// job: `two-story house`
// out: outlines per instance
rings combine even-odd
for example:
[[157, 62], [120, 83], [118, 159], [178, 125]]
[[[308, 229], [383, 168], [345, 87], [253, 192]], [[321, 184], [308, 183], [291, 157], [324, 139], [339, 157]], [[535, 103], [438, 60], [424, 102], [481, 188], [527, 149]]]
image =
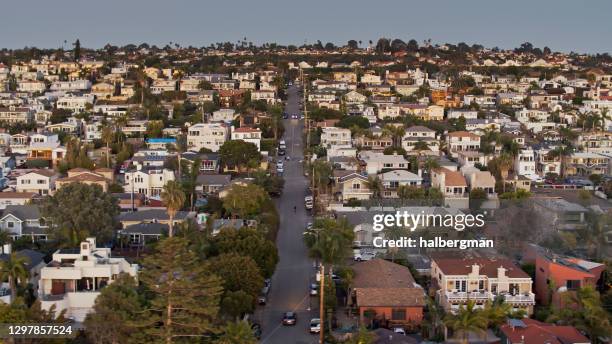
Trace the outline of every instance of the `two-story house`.
[[38, 240], [47, 240], [47, 227], [41, 217], [39, 207], [35, 205], [8, 205], [2, 212], [0, 219], [0, 230], [7, 232], [12, 237], [15, 239], [20, 238], [23, 236], [30, 237], [33, 241]]
[[387, 198], [398, 198], [398, 190], [400, 186], [409, 186], [418, 187], [422, 184], [423, 178], [418, 175], [406, 170], [394, 170], [383, 173], [380, 173], [378, 176], [384, 188], [383, 196]]
[[233, 125], [231, 128], [231, 140], [242, 140], [254, 144], [257, 148], [258, 152], [261, 148], [260, 144], [262, 136], [262, 133], [260, 129], [248, 127], [244, 127], [236, 128]]
[[25, 174], [21, 175], [16, 178], [16, 192], [25, 192], [36, 193], [42, 195], [50, 195], [55, 191], [56, 187], [55, 183], [59, 176], [55, 171], [47, 169], [37, 169]]
[[[424, 126], [413, 126], [405, 129], [405, 133], [402, 139], [402, 147], [409, 153], [415, 153], [413, 152], [428, 154], [432, 154], [437, 155], [439, 152], [439, 142], [435, 131], [431, 129]], [[427, 148], [428, 149], [419, 148], [418, 142], [424, 142]]]
[[406, 170], [409, 169], [409, 162], [401, 155], [386, 155], [380, 152], [368, 151], [363, 151], [358, 154], [359, 159], [364, 163], [366, 167], [366, 171], [368, 175], [374, 175], [386, 170], [386, 171], [393, 170], [402, 169]]
[[535, 303], [535, 296], [532, 290], [533, 281], [530, 276], [508, 259], [495, 258], [491, 259], [485, 258], [444, 258], [433, 257], [431, 263], [432, 284], [436, 289], [436, 300], [446, 311], [455, 312], [470, 299], [476, 303], [476, 308], [483, 308], [487, 302], [491, 302], [497, 298], [501, 298], [515, 310], [523, 310], [528, 314], [532, 314]]
[[465, 131], [456, 131], [454, 132], [448, 133], [446, 138], [447, 142], [447, 147], [452, 157], [457, 158], [457, 152], [466, 151], [478, 151], [480, 148], [481, 141], [479, 136], [469, 132]]
[[139, 169], [125, 172], [125, 179], [124, 188], [125, 192], [133, 192], [142, 194], [149, 198], [160, 198], [164, 186], [170, 181], [175, 180], [175, 176], [174, 171], [164, 168], [159, 168], [151, 167], [149, 168], [143, 167]]
[[328, 148], [332, 146], [351, 146], [351, 132], [349, 129], [334, 127], [327, 127], [322, 129], [322, 131], [320, 143], [323, 147]]
[[469, 208], [469, 197], [466, 180], [460, 172], [454, 171], [442, 167], [431, 170], [431, 186], [440, 190], [444, 197], [445, 205], [455, 207], [461, 209], [465, 209]]
[[88, 238], [76, 249], [60, 249], [53, 254], [52, 261], [42, 268], [39, 285], [39, 295], [41, 302], [41, 309], [49, 311], [54, 305], [56, 314], [66, 310], [65, 316], [79, 322], [84, 321], [87, 314], [92, 311], [96, 299], [102, 289], [115, 281], [121, 273], [126, 273], [136, 279], [139, 267], [135, 264], [131, 264], [123, 258], [112, 257], [110, 248], [97, 247], [95, 238]]

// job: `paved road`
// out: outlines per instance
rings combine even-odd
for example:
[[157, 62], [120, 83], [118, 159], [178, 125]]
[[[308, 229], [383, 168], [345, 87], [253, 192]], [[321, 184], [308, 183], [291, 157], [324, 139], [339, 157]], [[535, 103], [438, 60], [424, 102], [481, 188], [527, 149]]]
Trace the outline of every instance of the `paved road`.
[[[284, 173], [285, 184], [283, 194], [277, 201], [277, 205], [280, 216], [280, 230], [277, 237], [277, 246], [279, 251], [280, 261], [272, 278], [272, 286], [266, 307], [260, 307], [258, 316], [263, 328], [261, 343], [268, 344], [309, 344], [318, 342], [318, 336], [309, 334], [308, 329], [310, 318], [317, 317], [317, 298], [311, 298], [308, 293], [308, 287], [314, 275], [313, 263], [308, 257], [307, 251], [302, 238], [306, 223], [311, 221], [309, 216], [304, 207], [304, 198], [306, 194], [307, 182], [303, 175], [302, 162], [302, 134], [303, 121], [288, 119], [285, 123], [285, 139], [287, 146], [286, 152], [292, 159], [285, 162]], [[299, 102], [300, 96], [296, 87], [289, 87], [288, 92], [288, 99], [286, 111], [290, 116], [299, 112]], [[287, 311], [297, 311], [298, 320], [296, 326], [281, 326], [282, 314]], [[297, 212], [294, 212], [293, 206], [297, 206]], [[313, 310], [309, 310], [312, 302]]]

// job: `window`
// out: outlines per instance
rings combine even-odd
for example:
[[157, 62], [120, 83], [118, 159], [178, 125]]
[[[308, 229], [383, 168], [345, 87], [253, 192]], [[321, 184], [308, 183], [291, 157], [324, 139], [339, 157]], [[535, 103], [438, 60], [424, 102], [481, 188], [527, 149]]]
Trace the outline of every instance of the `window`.
[[354, 183], [352, 186], [353, 189], [360, 189], [360, 184], [358, 183]]
[[566, 286], [568, 290], [576, 290], [580, 288], [580, 280], [567, 280], [566, 282]]
[[9, 228], [13, 228], [14, 226], [14, 222], [7, 222], [7, 227]]
[[479, 290], [483, 290], [485, 289], [484, 286], [484, 280], [479, 280], [478, 283], [478, 288]]
[[392, 320], [406, 320], [406, 310], [404, 309], [393, 309], [392, 312]]

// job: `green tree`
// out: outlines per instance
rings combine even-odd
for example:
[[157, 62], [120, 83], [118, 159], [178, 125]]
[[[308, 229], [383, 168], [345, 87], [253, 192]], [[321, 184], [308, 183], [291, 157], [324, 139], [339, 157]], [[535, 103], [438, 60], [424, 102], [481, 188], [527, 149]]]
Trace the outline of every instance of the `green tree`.
[[254, 144], [252, 143], [241, 140], [231, 140], [226, 142], [220, 147], [219, 152], [223, 165], [229, 168], [236, 168], [241, 171], [246, 166], [252, 161], [261, 161], [261, 155]]
[[226, 315], [233, 319], [239, 319], [243, 315], [252, 311], [255, 300], [253, 297], [244, 291], [240, 290], [236, 291], [226, 291], [221, 302], [221, 312]]
[[169, 218], [169, 237], [172, 237], [174, 233], [174, 219], [177, 213], [183, 206], [185, 202], [186, 197], [182, 189], [180, 184], [176, 181], [168, 181], [164, 187], [161, 195], [161, 199], [163, 203], [166, 207]]
[[11, 292], [11, 299], [14, 300], [17, 298], [17, 285], [26, 285], [29, 274], [25, 257], [19, 256], [13, 252], [7, 257], [9, 258], [5, 260], [0, 262], [0, 281], [8, 280], [9, 285]]
[[481, 188], [474, 188], [470, 191], [469, 195], [469, 199], [470, 207], [473, 210], [479, 210], [483, 203], [487, 198], [487, 194], [485, 190]]
[[451, 329], [457, 334], [461, 336], [462, 343], [469, 343], [468, 339], [469, 333], [474, 332], [472, 333], [484, 334], [487, 328], [488, 322], [483, 311], [475, 308], [475, 302], [469, 299], [466, 305], [461, 305], [456, 314], [447, 314], [444, 320], [445, 325]]
[[242, 219], [247, 219], [259, 213], [263, 202], [269, 198], [264, 189], [258, 185], [252, 184], [240, 185], [242, 184], [234, 184], [229, 190], [223, 201], [223, 207], [233, 215], [238, 216]]
[[214, 344], [255, 344], [259, 341], [256, 339], [250, 326], [246, 321], [229, 322], [224, 329], [223, 335]]
[[114, 139], [114, 135], [115, 133], [113, 128], [109, 126], [105, 126], [102, 130], [102, 134], [101, 135], [102, 139], [106, 146], [106, 166], [107, 168], [111, 168], [111, 160], [110, 162], [111, 154], [110, 145], [113, 143]]
[[384, 188], [381, 179], [377, 176], [373, 177], [369, 175], [367, 182], [367, 186], [369, 190], [372, 194], [371, 197], [378, 202], [378, 204], [382, 209], [382, 199]]
[[109, 344], [142, 342], [146, 340], [143, 338], [142, 331], [136, 325], [142, 316], [145, 304], [142, 296], [138, 293], [137, 284], [133, 277], [126, 274], [121, 274], [113, 283], [102, 289], [100, 295], [96, 298], [93, 312], [89, 313], [84, 323], [87, 337], [93, 344]]
[[211, 272], [206, 265], [189, 248], [189, 243], [184, 238], [173, 237], [161, 240], [158, 244], [156, 252], [147, 256], [143, 262], [143, 268], [139, 278], [148, 289], [151, 295], [150, 305], [147, 312], [146, 320], [140, 323], [145, 333], [157, 342], [169, 344], [189, 340], [218, 331], [215, 322], [219, 309], [220, 297], [223, 291], [221, 279]]
[[276, 246], [273, 242], [265, 238], [263, 234], [252, 228], [242, 228], [238, 230], [231, 228], [224, 228], [213, 238], [212, 245], [212, 251], [213, 255], [217, 255], [225, 253], [236, 253], [240, 255], [250, 257], [256, 262], [265, 278], [271, 277], [278, 262], [278, 254]]
[[81, 40], [77, 39], [74, 44], [74, 51], [73, 53], [74, 61], [78, 62], [79, 60], [80, 62], [81, 54], [81, 46], [80, 41]]
[[575, 292], [569, 291], [562, 294], [562, 299], [564, 302], [564, 307], [554, 310], [548, 321], [553, 321], [558, 323], [570, 325], [576, 327], [578, 330], [586, 332], [594, 343], [599, 343], [598, 337], [608, 336], [612, 331], [612, 326], [609, 314], [603, 309], [599, 293], [593, 287], [588, 286], [579, 289]]
[[108, 193], [105, 193], [99, 185], [90, 185], [79, 183], [71, 183], [61, 188], [52, 196], [45, 198], [41, 207], [42, 217], [49, 222], [49, 233], [61, 246], [74, 247], [78, 245], [89, 236], [95, 236], [99, 242], [106, 242], [112, 237], [113, 231], [116, 226], [116, 218], [119, 213], [118, 201]]
[[211, 271], [214, 271], [223, 281], [223, 287], [225, 291], [234, 292], [243, 291], [252, 297], [253, 302], [260, 292], [264, 282], [261, 272], [256, 262], [249, 256], [243, 256], [236, 253], [225, 253], [213, 258], [209, 260]]
[[315, 174], [313, 175], [315, 183], [314, 187], [318, 190], [318, 192], [323, 194], [327, 193], [327, 189], [330, 182], [330, 178], [332, 177], [333, 168], [332, 168], [331, 164], [323, 160], [317, 160], [312, 164], [312, 168]]

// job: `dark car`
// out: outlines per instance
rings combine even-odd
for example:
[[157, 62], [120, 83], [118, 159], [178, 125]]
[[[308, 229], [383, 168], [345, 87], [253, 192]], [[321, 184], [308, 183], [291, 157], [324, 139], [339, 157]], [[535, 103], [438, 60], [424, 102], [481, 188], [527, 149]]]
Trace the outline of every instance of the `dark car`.
[[282, 324], [285, 325], [295, 325], [297, 322], [297, 317], [296, 313], [292, 312], [285, 312], [282, 319]]
[[288, 119], [289, 117], [290, 116], [286, 113], [284, 114], [283, 115], [283, 119]]
[[252, 331], [255, 338], [259, 340], [260, 339], [262, 334], [262, 330], [260, 325], [256, 323], [253, 323], [251, 326]]
[[282, 149], [279, 149], [278, 151], [278, 155], [280, 156], [284, 156], [286, 153], [286, 151]]

